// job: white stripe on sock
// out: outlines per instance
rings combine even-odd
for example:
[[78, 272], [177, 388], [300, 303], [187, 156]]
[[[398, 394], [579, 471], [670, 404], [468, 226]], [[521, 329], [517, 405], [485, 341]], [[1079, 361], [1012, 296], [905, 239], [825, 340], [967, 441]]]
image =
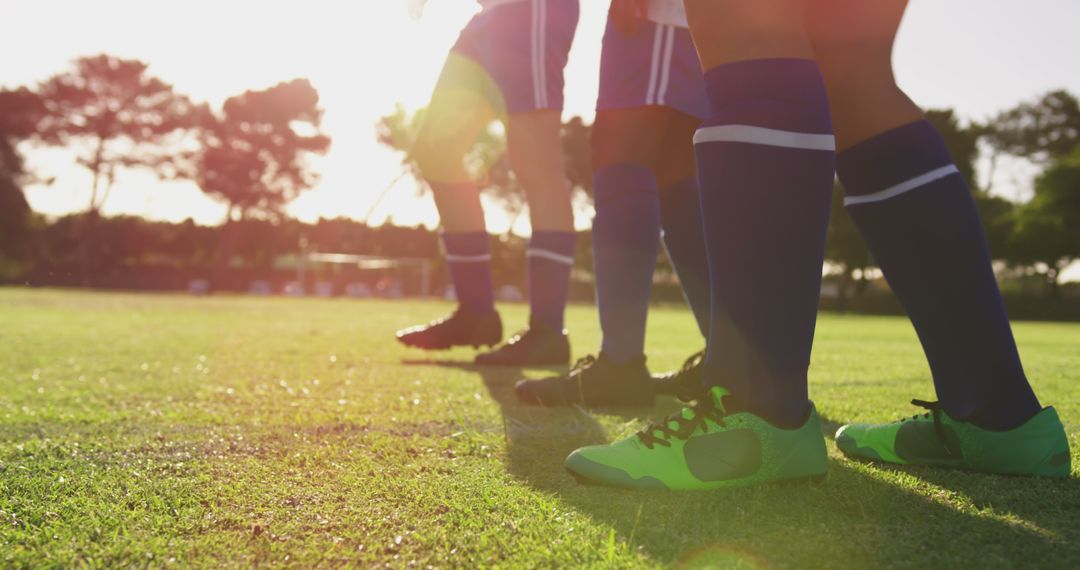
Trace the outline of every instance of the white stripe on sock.
[[843, 205], [848, 206], [885, 201], [924, 186], [941, 179], [961, 172], [955, 164], [950, 164], [911, 179], [881, 191], [872, 194], [857, 196], [846, 197]]
[[445, 254], [445, 259], [450, 263], [478, 263], [491, 261], [492, 257], [490, 254], [474, 255], [470, 256], [466, 255], [457, 255]]
[[530, 248], [527, 252], [527, 257], [537, 257], [560, 263], [566, 265], [573, 266], [575, 258], [547, 250], [535, 248]]
[[661, 65], [661, 57], [663, 34], [663, 26], [657, 25], [654, 37], [654, 42], [652, 54], [649, 81], [645, 101], [646, 105], [651, 105], [655, 104], [657, 84], [658, 83], [659, 69]]
[[755, 144], [778, 147], [826, 151], [835, 151], [835, 137], [831, 135], [794, 132], [759, 127], [747, 125], [720, 125], [700, 128], [695, 134], [694, 139], [695, 144], [714, 142], [729, 142]]
[[666, 39], [664, 49], [666, 54], [663, 59], [660, 83], [655, 103], [663, 106], [666, 102], [666, 95], [669, 87], [671, 67], [674, 58], [673, 54], [675, 34], [675, 28], [672, 26], [662, 26], [666, 31]]

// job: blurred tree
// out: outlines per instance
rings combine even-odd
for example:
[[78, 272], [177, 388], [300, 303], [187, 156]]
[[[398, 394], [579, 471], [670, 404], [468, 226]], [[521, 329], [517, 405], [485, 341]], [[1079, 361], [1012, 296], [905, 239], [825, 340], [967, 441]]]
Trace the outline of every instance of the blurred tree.
[[36, 133], [45, 143], [67, 147], [76, 153], [76, 162], [92, 173], [91, 196], [81, 225], [80, 250], [82, 285], [90, 285], [95, 262], [94, 227], [113, 187], [118, 171], [125, 168], [147, 168], [164, 178], [179, 176], [178, 160], [194, 126], [205, 116], [205, 107], [193, 104], [188, 97], [176, 93], [171, 85], [147, 73], [147, 63], [102, 54], [75, 60], [72, 69], [53, 76], [38, 86], [45, 113]]
[[988, 139], [994, 149], [1007, 154], [1043, 163], [1068, 156], [1080, 142], [1080, 101], [1072, 94], [1062, 90], [1047, 93], [1037, 100], [1023, 103], [1000, 114], [991, 121], [991, 126], [987, 131]]
[[[265, 268], [271, 264], [280, 250], [278, 240], [256, 235], [264, 228], [284, 223], [284, 206], [317, 184], [318, 178], [308, 162], [309, 156], [326, 154], [331, 139], [321, 131], [322, 111], [317, 90], [305, 79], [296, 79], [262, 90], [250, 90], [226, 100], [221, 112], [211, 115], [202, 132], [200, 150], [188, 156], [189, 175], [208, 196], [229, 205], [219, 245], [216, 281], [220, 281], [222, 273], [235, 256]], [[266, 220], [268, 224], [251, 223], [256, 219]], [[254, 238], [258, 243], [257, 248], [251, 243]], [[281, 246], [291, 251], [292, 246]]]
[[200, 123], [206, 112], [205, 107], [193, 104], [188, 97], [176, 93], [171, 85], [147, 73], [147, 63], [106, 55], [75, 59], [73, 69], [57, 74], [41, 84], [39, 90], [46, 112], [37, 132], [45, 142], [70, 148], [76, 152], [77, 162], [93, 174], [92, 191], [86, 212], [98, 215], [111, 190], [119, 168], [149, 168], [164, 178], [178, 175], [176, 158], [192, 128]]
[[226, 203], [229, 207], [227, 219], [231, 221], [257, 216], [278, 220], [283, 216], [284, 207], [302, 193], [312, 188], [319, 178], [310, 168], [308, 157], [313, 154], [326, 154], [331, 140], [320, 129], [322, 115], [318, 93], [306, 79], [295, 79], [264, 90], [244, 92], [227, 100], [221, 113], [213, 115], [204, 127], [201, 149], [193, 155], [193, 177], [203, 191], [213, 198]]
[[1059, 279], [1061, 272], [1073, 262], [1080, 259], [1080, 146], [1076, 146], [1070, 155], [1056, 159], [1046, 171], [1036, 180], [1034, 197], [1030, 202], [1020, 207], [1017, 214], [1016, 230], [1011, 240], [1012, 252], [1011, 259], [1018, 263], [1027, 265], [1040, 264], [1045, 266], [1043, 273], [1052, 296], [1057, 296], [1059, 291]]
[[32, 136], [36, 131], [43, 109], [41, 100], [36, 93], [24, 88], [13, 90], [0, 90], [0, 278], [9, 278], [19, 273], [28, 260], [32, 244], [31, 229], [32, 212], [21, 187], [32, 178], [26, 171], [22, 157], [17, 149], [18, 143]]

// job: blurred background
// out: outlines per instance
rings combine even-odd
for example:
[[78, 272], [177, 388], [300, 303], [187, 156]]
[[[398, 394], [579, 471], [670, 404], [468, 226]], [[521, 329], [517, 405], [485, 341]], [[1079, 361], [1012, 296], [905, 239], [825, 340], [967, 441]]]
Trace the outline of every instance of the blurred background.
[[[408, 151], [447, 50], [478, 6], [472, 0], [432, 0], [422, 21], [410, 20], [403, 0], [371, 2], [182, 2], [5, 0], [0, 6], [0, 53], [5, 54], [0, 70], [0, 282], [36, 286], [335, 296], [441, 296], [450, 294], [439, 254], [436, 211]], [[1080, 4], [1072, 0], [1033, 0], [1023, 3], [980, 0], [912, 0], [897, 51], [898, 80], [939, 126], [975, 191], [1011, 312], [1017, 318], [1080, 319], [1080, 73], [1076, 73]], [[573, 296], [582, 301], [591, 299], [589, 134], [607, 0], [582, 0], [582, 16], [568, 68], [564, 139], [569, 177], [576, 189], [579, 244]], [[521, 192], [504, 160], [502, 130], [494, 124], [469, 161], [484, 187], [489, 229], [498, 236], [495, 269], [503, 300], [519, 300], [524, 286], [524, 248], [529, 229]], [[899, 311], [837, 199], [831, 228], [823, 308], [870, 312]], [[679, 301], [679, 286], [664, 259], [657, 271], [656, 300]]]

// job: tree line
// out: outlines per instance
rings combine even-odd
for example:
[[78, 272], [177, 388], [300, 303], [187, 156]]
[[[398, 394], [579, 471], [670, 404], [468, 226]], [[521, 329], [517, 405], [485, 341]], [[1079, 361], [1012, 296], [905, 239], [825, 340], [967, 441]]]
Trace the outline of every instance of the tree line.
[[[104, 55], [76, 59], [71, 67], [33, 86], [0, 90], [0, 278], [12, 282], [35, 282], [91, 285], [112, 284], [109, 275], [171, 268], [184, 274], [220, 277], [231, 268], [244, 267], [250, 274], [272, 270], [278, 257], [296, 255], [305, 241], [321, 251], [438, 258], [437, 234], [423, 229], [371, 228], [350, 220], [323, 220], [316, 224], [300, 224], [286, 215], [286, 205], [319, 181], [307, 159], [328, 151], [331, 139], [322, 131], [318, 91], [305, 79], [293, 79], [263, 90], [250, 90], [229, 98], [218, 108], [192, 100], [149, 72], [146, 63]], [[1061, 271], [1080, 258], [1080, 101], [1067, 91], [1054, 91], [1005, 111], [983, 122], [963, 122], [950, 110], [928, 110], [928, 117], [942, 132], [961, 171], [971, 184], [985, 226], [993, 256], [1010, 275], [1039, 282], [1047, 297], [1058, 295]], [[148, 170], [163, 180], [190, 180], [210, 197], [228, 206], [224, 224], [214, 227], [153, 222], [128, 217], [104, 218], [100, 215], [120, 172], [126, 169]], [[28, 172], [21, 153], [46, 148], [66, 148], [91, 175], [90, 198], [80, 213], [50, 220], [31, 212], [21, 188], [31, 184], [50, 184], [51, 172]], [[837, 190], [826, 253], [842, 298], [859, 295], [877, 275], [871, 257], [842, 206], [842, 193]], [[480, 140], [467, 162], [485, 192], [495, 197], [512, 216], [522, 215], [524, 195], [506, 160], [504, 134], [495, 125]], [[564, 124], [563, 137], [568, 177], [581, 201], [591, 196], [589, 125], [575, 117]], [[424, 115], [399, 108], [380, 120], [375, 134], [382, 143], [401, 152], [403, 171], [422, 181], [410, 150]], [[1039, 169], [1028, 200], [1018, 203], [998, 196], [992, 187], [994, 166], [1008, 158], [1027, 160]], [[497, 273], [517, 282], [521, 239], [505, 235], [497, 247]], [[578, 275], [587, 275], [591, 269], [587, 232], [578, 256]], [[669, 275], [666, 261], [660, 260], [661, 275]]]
[[[147, 169], [163, 180], [191, 180], [210, 197], [228, 206], [223, 232], [230, 235], [233, 223], [253, 218], [282, 220], [286, 205], [317, 182], [317, 174], [308, 166], [307, 157], [327, 152], [331, 140], [321, 129], [322, 112], [317, 91], [306, 79], [293, 79], [262, 90], [250, 90], [228, 98], [218, 110], [178, 92], [168, 83], [150, 74], [144, 62], [104, 55], [75, 59], [71, 67], [33, 86], [0, 91], [0, 232], [0, 269], [10, 275], [37, 263], [44, 248], [35, 247], [36, 230], [49, 223], [32, 215], [20, 188], [29, 183], [49, 183], [48, 173], [27, 172], [20, 148], [60, 147], [74, 153], [76, 163], [90, 172], [92, 181], [88, 203], [70, 228], [82, 282], [89, 285], [98, 265], [97, 226], [118, 174], [125, 169]], [[220, 245], [227, 249], [232, 243], [227, 238]]]

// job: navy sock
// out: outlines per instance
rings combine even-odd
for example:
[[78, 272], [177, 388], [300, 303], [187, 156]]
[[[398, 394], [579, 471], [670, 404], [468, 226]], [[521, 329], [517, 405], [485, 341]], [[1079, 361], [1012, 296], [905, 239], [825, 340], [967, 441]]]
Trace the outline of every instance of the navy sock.
[[950, 416], [992, 429], [1010, 429], [1023, 423], [1041, 409], [1026, 379], [993, 271], [984, 233], [970, 190], [956, 167], [940, 135], [927, 121], [919, 121], [882, 134], [845, 151], [838, 158], [838, 171], [847, 194], [845, 204], [895, 293], [904, 305], [919, 336], [930, 365], [939, 399]]
[[489, 235], [485, 232], [450, 233], [444, 231], [442, 238], [445, 254], [457, 298], [460, 305], [471, 312], [485, 314], [494, 311], [494, 291], [491, 273], [491, 255]]
[[711, 298], [710, 332], [704, 378], [706, 386], [723, 386], [748, 410], [777, 425], [789, 428], [804, 423], [808, 407], [807, 376], [819, 299], [825, 240], [834, 180], [835, 146], [824, 83], [815, 61], [795, 59], [766, 59], [723, 64], [706, 72], [706, 84], [710, 102], [710, 117], [695, 135], [705, 236], [710, 268]]
[[557, 331], [562, 331], [564, 327], [564, 316], [568, 298], [570, 274], [574, 263], [574, 248], [576, 237], [573, 232], [553, 231], [534, 231], [528, 249], [529, 300], [532, 320], [537, 320]]
[[680, 281], [685, 296], [703, 336], [708, 337], [710, 303], [709, 270], [702, 223], [700, 196], [696, 175], [662, 189], [659, 193], [664, 246]]
[[620, 163], [598, 170], [594, 176], [595, 217], [593, 225], [593, 244], [596, 296], [602, 334], [601, 352], [616, 363], [624, 363], [643, 355], [650, 296], [660, 243], [660, 207], [655, 176], [649, 167], [631, 163]]

